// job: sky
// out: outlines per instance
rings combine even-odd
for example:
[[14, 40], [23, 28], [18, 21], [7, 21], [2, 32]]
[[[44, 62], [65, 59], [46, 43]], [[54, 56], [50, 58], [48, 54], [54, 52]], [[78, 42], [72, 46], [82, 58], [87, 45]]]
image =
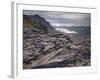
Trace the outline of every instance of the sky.
[[61, 12], [47, 11], [41, 11], [29, 10], [25, 10], [24, 9], [23, 14], [28, 15], [34, 15], [38, 14], [40, 16], [44, 18], [53, 26], [69, 26], [67, 27], [72, 26], [90, 26], [91, 24], [91, 14], [89, 13], [82, 13], [68, 12]]

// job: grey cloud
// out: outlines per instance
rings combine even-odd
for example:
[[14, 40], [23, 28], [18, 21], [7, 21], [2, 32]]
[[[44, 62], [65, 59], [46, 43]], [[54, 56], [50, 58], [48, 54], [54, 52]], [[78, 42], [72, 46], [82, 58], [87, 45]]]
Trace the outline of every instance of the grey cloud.
[[71, 25], [74, 26], [72, 25], [77, 26], [90, 26], [91, 22], [90, 24], [91, 20], [90, 22], [91, 18], [91, 15], [88, 13], [82, 13], [68, 12], [58, 12], [46, 11], [42, 11], [28, 10], [24, 10], [23, 13], [27, 15], [33, 15], [37, 14], [44, 18], [49, 22], [50, 22], [50, 24], [55, 26], [56, 24], [63, 25], [63, 24], [67, 26], [68, 25], [70, 24], [71, 27]]

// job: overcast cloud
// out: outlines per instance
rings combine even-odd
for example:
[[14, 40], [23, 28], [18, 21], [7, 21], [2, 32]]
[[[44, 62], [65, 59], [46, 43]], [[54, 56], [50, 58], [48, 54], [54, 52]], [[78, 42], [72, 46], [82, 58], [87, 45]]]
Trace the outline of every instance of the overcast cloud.
[[49, 22], [51, 22], [49, 23], [53, 26], [90, 26], [91, 22], [90, 24], [91, 17], [90, 13], [82, 13], [68, 12], [58, 12], [44, 11], [39, 11], [29, 10], [25, 10], [24, 9], [23, 14], [28, 15], [36, 15], [37, 14], [44, 18]]

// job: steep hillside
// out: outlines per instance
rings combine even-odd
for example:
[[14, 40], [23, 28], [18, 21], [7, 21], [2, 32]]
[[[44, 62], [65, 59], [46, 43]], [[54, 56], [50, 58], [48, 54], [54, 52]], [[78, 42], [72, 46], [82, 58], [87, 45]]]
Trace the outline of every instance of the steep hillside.
[[23, 24], [24, 28], [31, 28], [41, 30], [45, 32], [55, 32], [55, 29], [48, 23], [50, 22], [48, 22], [43, 18], [38, 15], [23, 15]]

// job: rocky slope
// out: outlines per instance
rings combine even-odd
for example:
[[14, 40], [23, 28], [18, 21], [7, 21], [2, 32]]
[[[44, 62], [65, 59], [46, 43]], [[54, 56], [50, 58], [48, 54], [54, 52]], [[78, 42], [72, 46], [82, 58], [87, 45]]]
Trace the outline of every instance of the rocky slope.
[[51, 33], [55, 32], [55, 29], [48, 23], [50, 22], [48, 22], [43, 18], [38, 15], [23, 15], [23, 27], [26, 28], [30, 28], [37, 29], [42, 31]]
[[58, 32], [43, 18], [37, 15], [30, 16], [26, 15], [24, 15], [23, 20], [24, 27], [23, 30], [23, 68], [26, 69], [46, 68], [61, 67], [68, 67], [85, 66], [90, 66], [91, 53], [90, 50], [90, 40], [88, 37], [87, 39], [81, 38], [77, 40], [73, 40], [66, 34]]

